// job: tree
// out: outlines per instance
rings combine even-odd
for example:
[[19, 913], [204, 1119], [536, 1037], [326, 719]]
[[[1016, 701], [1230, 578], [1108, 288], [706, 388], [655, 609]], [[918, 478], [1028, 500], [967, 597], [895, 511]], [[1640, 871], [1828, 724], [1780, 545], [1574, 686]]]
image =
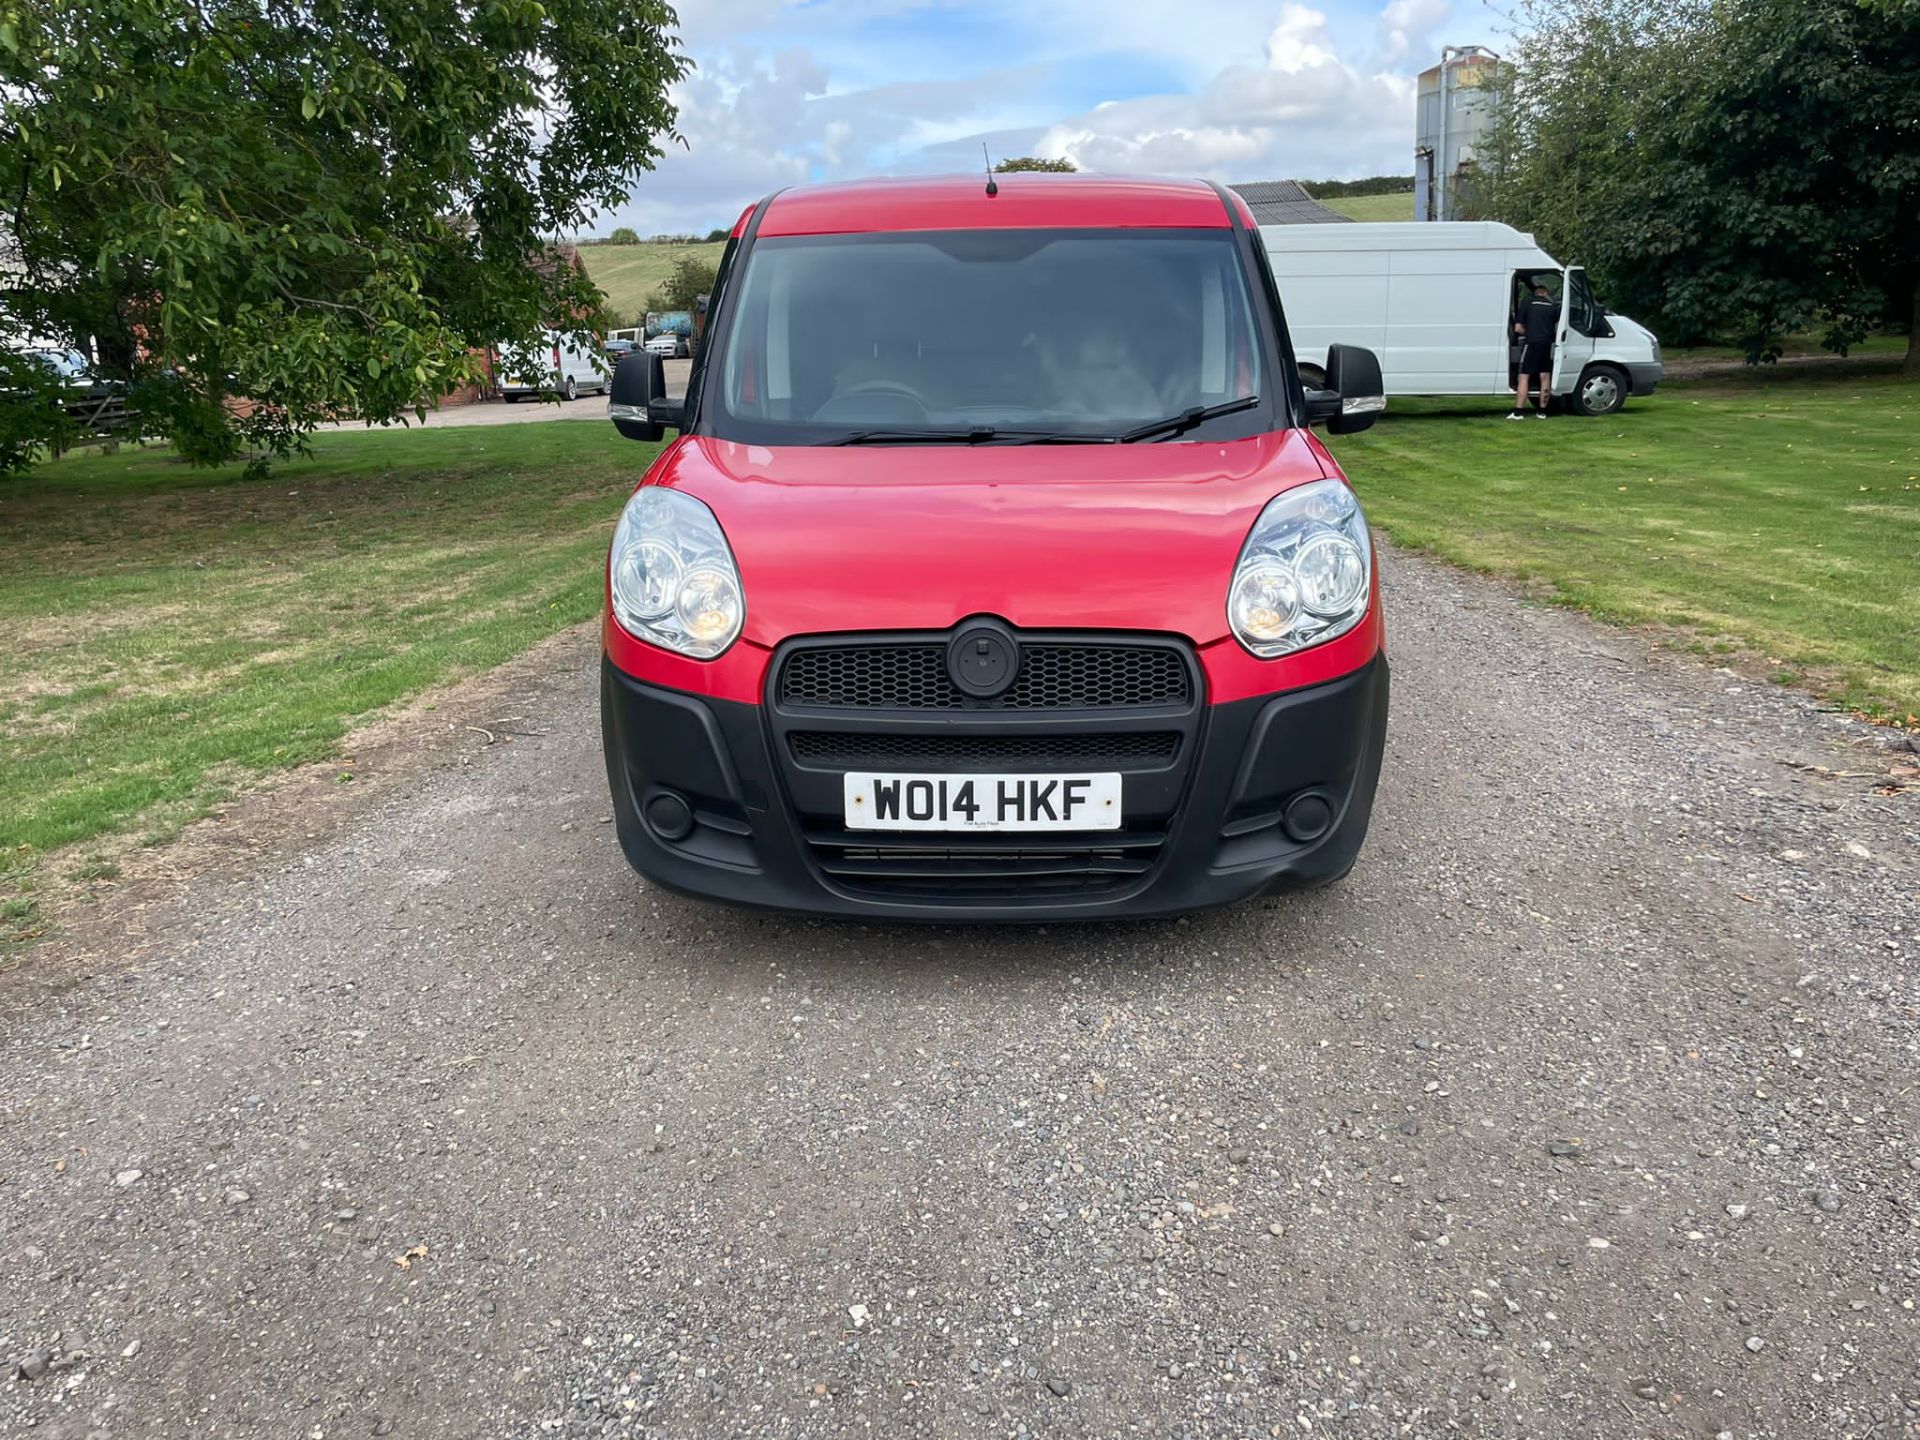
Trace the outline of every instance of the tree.
[[[666, 88], [686, 72], [666, 0], [309, 0], [281, 6], [250, 0], [0, 0], [0, 324], [0, 354], [16, 352], [28, 334], [97, 353], [102, 374], [126, 384], [143, 433], [166, 435], [200, 464], [293, 453], [318, 421], [337, 414], [388, 422], [481, 373], [487, 345], [532, 348], [543, 325], [582, 330], [600, 297], [578, 266], [555, 263], [543, 237], [580, 230], [597, 210], [624, 200], [633, 177], [652, 166], [676, 116]], [[31, 428], [0, 456], [0, 468], [21, 465], [33, 442]]]
[[699, 296], [711, 293], [718, 270], [714, 263], [694, 256], [681, 256], [675, 263], [669, 275], [649, 300], [648, 309], [654, 311], [691, 311]]
[[636, 230], [628, 226], [621, 226], [614, 228], [609, 237], [608, 243], [618, 245], [636, 245], [641, 242]]
[[1920, 7], [1903, 0], [1543, 0], [1526, 13], [1507, 71], [1506, 89], [1483, 192], [1492, 214], [1534, 231], [1548, 248], [1588, 266], [1601, 292], [1625, 309], [1650, 314], [1680, 340], [1729, 333], [1754, 361], [1775, 358], [1783, 334], [1806, 325], [1822, 325], [1828, 347], [1842, 351], [1889, 319], [1909, 324], [1908, 371], [1920, 374], [1920, 91], [1912, 79], [1913, 56], [1920, 53]]
[[1030, 172], [1053, 173], [1075, 173], [1077, 168], [1072, 161], [1064, 158], [1053, 159], [1030, 156], [1006, 158], [993, 166], [995, 173], [1015, 173]]
[[706, 243], [723, 243], [731, 237], [731, 231], [725, 228], [715, 228], [704, 237]]

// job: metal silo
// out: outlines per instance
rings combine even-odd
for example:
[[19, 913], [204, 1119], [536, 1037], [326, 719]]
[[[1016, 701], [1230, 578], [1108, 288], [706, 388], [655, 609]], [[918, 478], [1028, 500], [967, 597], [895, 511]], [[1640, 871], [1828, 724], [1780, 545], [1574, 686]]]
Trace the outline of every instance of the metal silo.
[[1444, 47], [1440, 64], [1419, 74], [1417, 87], [1414, 220], [1456, 220], [1462, 201], [1463, 177], [1471, 176], [1478, 148], [1487, 141], [1496, 116], [1498, 56], [1481, 46]]

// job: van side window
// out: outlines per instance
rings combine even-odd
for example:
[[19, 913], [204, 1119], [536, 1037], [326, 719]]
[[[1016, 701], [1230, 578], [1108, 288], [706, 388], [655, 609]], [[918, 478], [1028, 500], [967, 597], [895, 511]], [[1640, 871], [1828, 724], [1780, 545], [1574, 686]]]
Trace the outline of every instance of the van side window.
[[1569, 309], [1569, 323], [1575, 331], [1591, 338], [1608, 338], [1614, 334], [1612, 327], [1607, 323], [1604, 310], [1594, 298], [1587, 283], [1583, 270], [1572, 275]]

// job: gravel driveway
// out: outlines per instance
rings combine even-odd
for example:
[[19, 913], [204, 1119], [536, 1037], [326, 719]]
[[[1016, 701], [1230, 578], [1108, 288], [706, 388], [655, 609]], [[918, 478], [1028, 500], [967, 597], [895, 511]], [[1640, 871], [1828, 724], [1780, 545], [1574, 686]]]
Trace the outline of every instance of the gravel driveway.
[[0, 985], [0, 1432], [58, 1436], [1207, 1436], [1824, 1437], [1913, 1435], [1920, 1426], [1920, 1158], [1913, 961], [1920, 948], [1920, 805], [1874, 791], [1892, 759], [1884, 734], [1410, 557], [1388, 558], [1395, 714], [1373, 837], [1350, 881], [1330, 892], [1161, 924], [981, 930], [828, 925], [736, 914], [650, 892], [624, 867], [605, 816], [592, 635], [575, 634], [515, 681], [511, 744], [471, 735], [361, 795], [347, 822], [104, 911]]

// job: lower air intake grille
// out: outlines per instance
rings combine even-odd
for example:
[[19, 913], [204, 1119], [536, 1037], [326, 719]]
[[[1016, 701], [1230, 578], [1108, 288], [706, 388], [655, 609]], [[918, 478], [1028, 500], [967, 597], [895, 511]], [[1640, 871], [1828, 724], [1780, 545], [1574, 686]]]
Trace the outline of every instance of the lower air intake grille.
[[872, 835], [841, 830], [807, 835], [817, 862], [825, 873], [846, 887], [899, 898], [970, 898], [1012, 900], [1065, 893], [1092, 893], [1133, 884], [1150, 869], [1166, 836], [1159, 831], [1124, 831], [1101, 837], [1065, 837], [1050, 843], [1045, 837], [1004, 835], [941, 839], [900, 835]]

